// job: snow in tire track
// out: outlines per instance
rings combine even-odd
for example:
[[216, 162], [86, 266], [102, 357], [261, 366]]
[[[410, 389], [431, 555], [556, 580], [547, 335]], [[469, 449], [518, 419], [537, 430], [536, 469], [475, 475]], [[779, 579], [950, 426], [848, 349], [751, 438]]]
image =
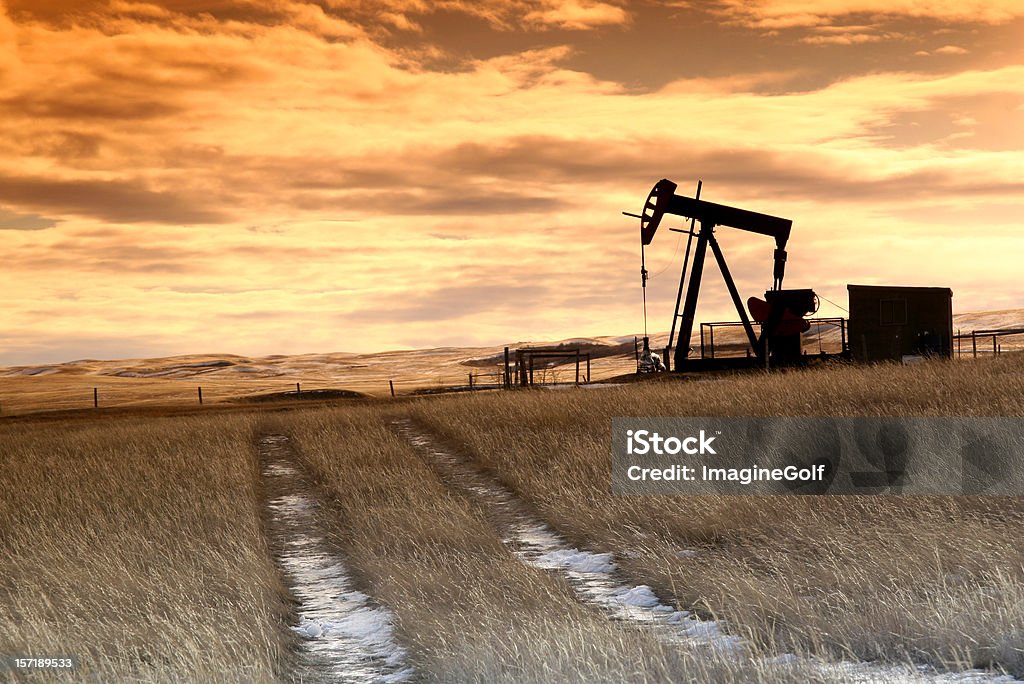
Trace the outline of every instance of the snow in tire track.
[[[510, 550], [525, 563], [561, 573], [582, 601], [601, 608], [613, 619], [647, 627], [663, 641], [713, 650], [740, 658], [749, 657], [743, 639], [726, 633], [718, 621], [701, 619], [689, 611], [678, 610], [662, 602], [647, 585], [632, 585], [620, 579], [614, 554], [575, 549], [535, 515], [516, 495], [445, 447], [443, 443], [408, 418], [393, 422], [398, 433], [416, 449], [448, 485], [467, 492], [482, 504]], [[785, 654], [765, 660], [765, 664], [808, 668], [842, 681], [870, 683], [878, 682], [963, 684], [981, 682], [1002, 684], [1019, 680], [981, 670], [941, 673], [924, 666], [917, 667], [850, 661], [832, 662]]]
[[269, 500], [267, 526], [275, 556], [293, 596], [299, 602], [296, 610], [299, 620], [293, 629], [301, 638], [298, 658], [300, 671], [293, 673], [296, 680], [306, 682], [403, 682], [412, 679], [413, 671], [405, 665], [406, 652], [393, 640], [392, 613], [355, 588], [342, 560], [327, 543], [319, 519], [319, 506], [302, 476], [292, 463], [292, 453], [288, 438], [282, 435], [263, 435], [259, 441], [263, 477]]

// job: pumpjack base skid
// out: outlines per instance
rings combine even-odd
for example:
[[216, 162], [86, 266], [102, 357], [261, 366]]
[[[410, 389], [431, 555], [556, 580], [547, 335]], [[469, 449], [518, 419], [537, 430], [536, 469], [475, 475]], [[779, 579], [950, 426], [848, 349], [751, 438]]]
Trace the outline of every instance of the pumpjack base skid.
[[[758, 369], [764, 369], [763, 361], [753, 356], [751, 357], [689, 358], [682, 362], [682, 367], [673, 367], [670, 372], [677, 373], [695, 373], [719, 371]], [[852, 358], [849, 352], [823, 354], [819, 353], [803, 355], [797, 360], [793, 360], [786, 363], [773, 365], [772, 368], [785, 367], [789, 368], [806, 366], [812, 363], [824, 360], [848, 360]]]

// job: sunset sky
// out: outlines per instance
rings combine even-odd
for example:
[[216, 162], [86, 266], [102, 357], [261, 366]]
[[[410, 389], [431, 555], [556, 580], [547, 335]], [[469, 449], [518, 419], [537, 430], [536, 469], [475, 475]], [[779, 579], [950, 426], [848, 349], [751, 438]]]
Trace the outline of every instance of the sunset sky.
[[[638, 224], [619, 212], [638, 210], [654, 182], [667, 176], [689, 195], [702, 177], [706, 199], [793, 219], [786, 285], [811, 288], [845, 306], [847, 283], [949, 286], [956, 312], [1023, 307], [1024, 197], [1024, 4], [1019, 0], [800, 0], [626, 2], [575, 0], [204, 0], [130, 1], [0, 0], [0, 283], [6, 298], [0, 314], [0, 365], [213, 352], [259, 355], [485, 344], [582, 336], [632, 334], [642, 329]], [[667, 330], [683, 250], [672, 218], [647, 251], [651, 330]], [[771, 285], [772, 240], [722, 227], [718, 235], [744, 298]], [[699, 318], [734, 319], [722, 281], [709, 265]]]

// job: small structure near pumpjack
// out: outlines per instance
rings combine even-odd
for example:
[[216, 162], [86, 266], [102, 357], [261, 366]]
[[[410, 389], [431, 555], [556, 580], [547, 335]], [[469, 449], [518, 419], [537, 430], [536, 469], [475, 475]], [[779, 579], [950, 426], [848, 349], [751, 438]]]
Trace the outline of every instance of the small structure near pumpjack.
[[535, 371], [546, 371], [557, 365], [575, 363], [575, 384], [581, 384], [581, 364], [585, 363], [585, 376], [582, 381], [589, 384], [591, 375], [591, 353], [582, 351], [579, 347], [569, 347], [560, 345], [544, 347], [525, 347], [516, 349], [514, 362], [510, 359], [509, 349], [505, 347], [504, 364], [504, 386], [509, 389], [515, 384], [525, 387], [534, 385]]
[[944, 287], [913, 287], [854, 285], [847, 285], [849, 294], [849, 327], [850, 347], [854, 360], [862, 361], [902, 360], [906, 357], [926, 356], [953, 357], [953, 337], [952, 290]]

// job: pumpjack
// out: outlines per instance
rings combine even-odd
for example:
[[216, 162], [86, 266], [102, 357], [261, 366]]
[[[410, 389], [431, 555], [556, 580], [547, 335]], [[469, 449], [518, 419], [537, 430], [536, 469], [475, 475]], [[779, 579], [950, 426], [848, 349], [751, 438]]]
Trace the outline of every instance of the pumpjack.
[[[651, 190], [640, 214], [626, 214], [640, 219], [641, 250], [651, 243], [664, 217], [668, 214], [690, 218], [689, 230], [669, 229], [688, 234], [687, 258], [684, 262], [669, 341], [670, 349], [678, 318], [680, 325], [672, 368], [676, 371], [698, 370], [724, 367], [793, 365], [802, 361], [801, 334], [811, 327], [806, 318], [818, 309], [818, 299], [812, 289], [783, 289], [787, 253], [786, 248], [792, 228], [792, 220], [700, 200], [700, 184], [695, 198], [676, 194], [677, 184], [662, 178]], [[690, 357], [690, 345], [705, 259], [708, 246], [717, 262], [753, 353], [745, 359], [702, 359]], [[766, 291], [764, 301], [754, 296], [748, 299], [749, 316], [743, 304], [715, 234], [717, 227], [727, 227], [772, 237], [775, 242], [772, 287]], [[686, 281], [691, 242], [696, 238], [682, 312], [679, 307]], [[641, 262], [642, 285], [646, 288], [647, 270]], [[649, 354], [649, 342], [645, 329], [644, 350]], [[756, 334], [751, 319], [760, 324], [760, 334]], [[695, 222], [699, 222], [699, 229], [695, 231]], [[646, 297], [645, 293], [645, 323], [646, 327]]]

